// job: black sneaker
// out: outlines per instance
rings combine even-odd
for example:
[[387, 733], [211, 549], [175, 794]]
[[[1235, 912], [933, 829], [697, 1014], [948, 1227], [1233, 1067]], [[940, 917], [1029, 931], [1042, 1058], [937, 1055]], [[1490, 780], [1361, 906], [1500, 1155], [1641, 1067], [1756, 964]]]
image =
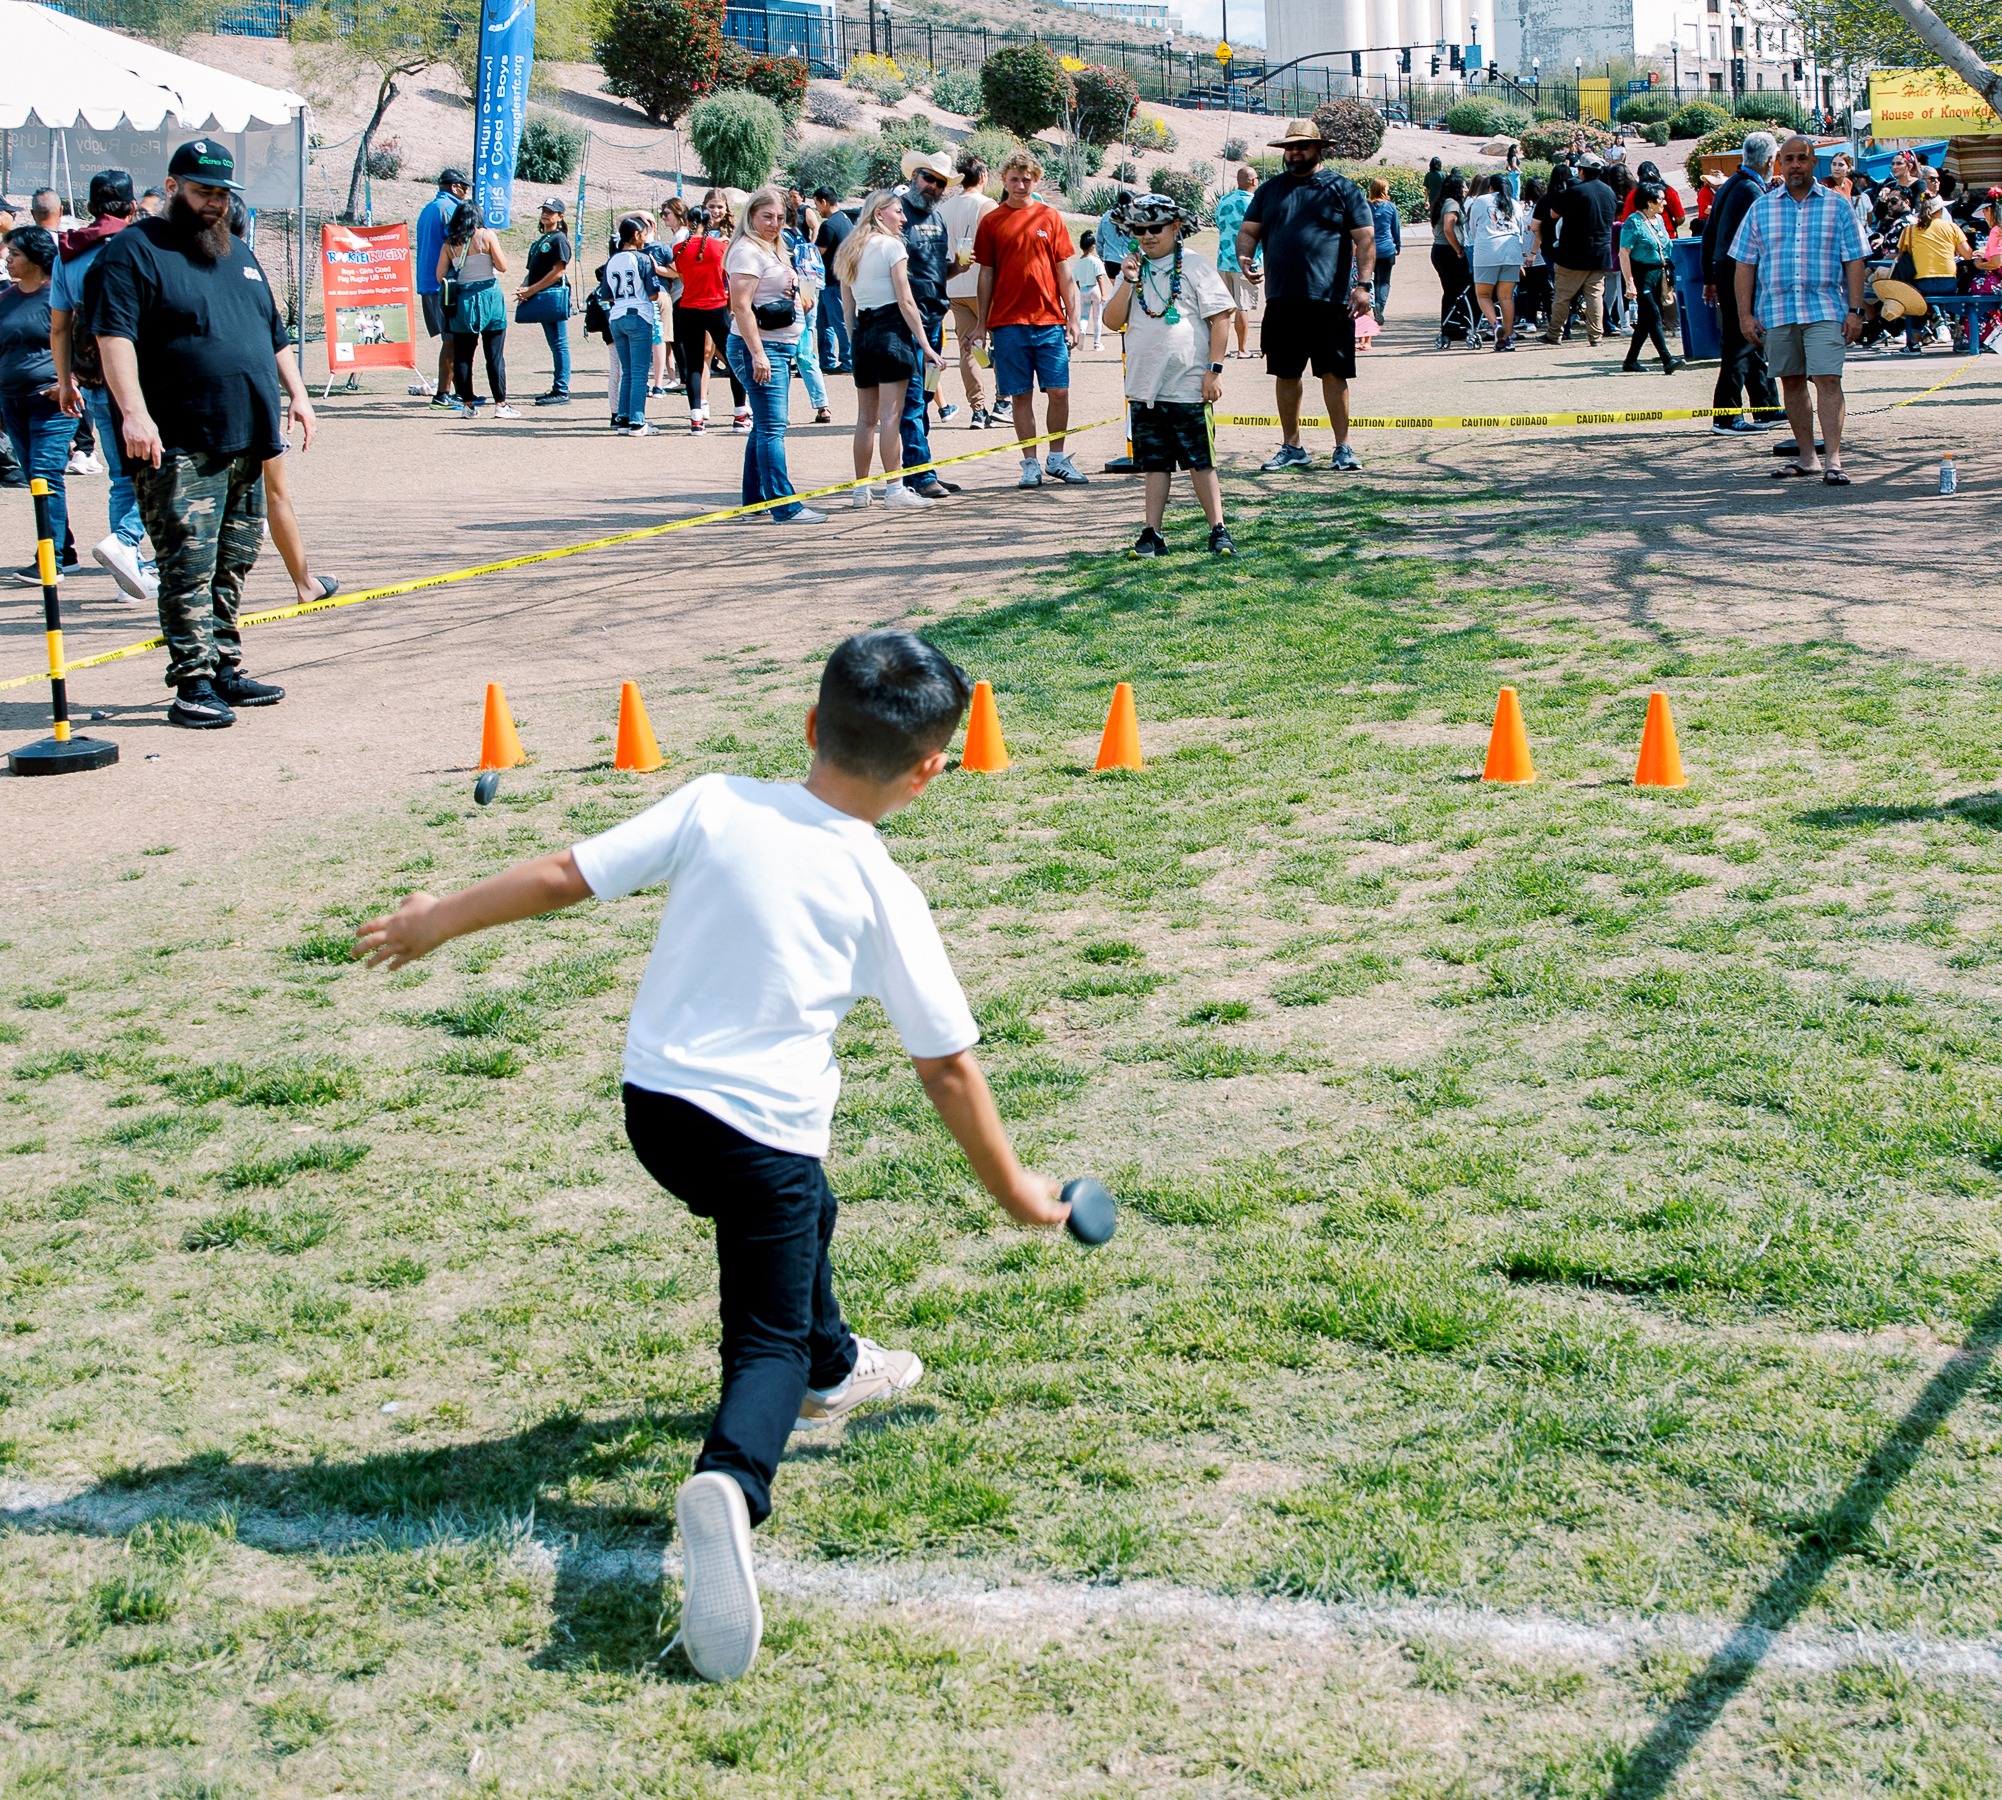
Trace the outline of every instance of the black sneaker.
[[572, 396], [567, 391], [558, 389], [536, 397], [534, 404], [538, 406], [549, 406], [569, 404]]
[[1138, 557], [1159, 557], [1167, 554], [1169, 547], [1161, 533], [1151, 526], [1143, 528], [1132, 549], [1131, 554]]
[[170, 724], [188, 729], [218, 729], [231, 726], [236, 722], [234, 712], [218, 693], [209, 677], [197, 677], [177, 684], [176, 698], [170, 705], [167, 716]]
[[1212, 527], [1209, 533], [1208, 548], [1214, 555], [1236, 555], [1236, 547], [1230, 533], [1222, 523]]
[[250, 677], [237, 665], [224, 665], [213, 679], [213, 688], [222, 701], [233, 707], [258, 707], [275, 705], [284, 698], [285, 690], [281, 687], [260, 682]]

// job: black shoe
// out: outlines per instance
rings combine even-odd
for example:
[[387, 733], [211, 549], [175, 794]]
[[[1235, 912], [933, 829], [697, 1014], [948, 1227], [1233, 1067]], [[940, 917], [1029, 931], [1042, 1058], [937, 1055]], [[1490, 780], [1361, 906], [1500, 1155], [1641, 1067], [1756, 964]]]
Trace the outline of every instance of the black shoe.
[[623, 415], [615, 415], [609, 420], [610, 428], [622, 431], [630, 428], [631, 421]]
[[167, 717], [170, 724], [189, 729], [219, 729], [231, 726], [236, 722], [234, 713], [218, 693], [209, 677], [198, 677], [177, 683], [176, 699], [170, 704]]
[[569, 404], [572, 398], [567, 391], [559, 389], [537, 396], [534, 403], [538, 406], [548, 406]]
[[1150, 525], [1143, 529], [1132, 548], [1131, 554], [1138, 557], [1159, 557], [1167, 554], [1169, 548], [1162, 534]]
[[929, 478], [922, 483], [913, 484], [917, 493], [924, 497], [935, 501], [947, 498], [962, 491], [960, 485], [944, 482], [934, 478]]
[[1671, 358], [1663, 363], [1663, 374], [1672, 375], [1679, 371], [1683, 366], [1682, 360]]
[[1213, 554], [1224, 555], [1236, 555], [1236, 546], [1225, 525], [1219, 524], [1211, 528], [1208, 540], [1208, 548]]
[[[42, 586], [39, 564], [31, 563], [12, 572], [9, 578], [18, 585], [33, 587]], [[58, 564], [58, 579], [78, 574], [83, 570], [83, 564], [79, 557], [72, 555], [70, 559]]]
[[260, 682], [248, 676], [238, 664], [221, 667], [212, 682], [215, 693], [228, 705], [234, 707], [258, 707], [276, 705], [284, 698], [285, 691], [282, 687]]

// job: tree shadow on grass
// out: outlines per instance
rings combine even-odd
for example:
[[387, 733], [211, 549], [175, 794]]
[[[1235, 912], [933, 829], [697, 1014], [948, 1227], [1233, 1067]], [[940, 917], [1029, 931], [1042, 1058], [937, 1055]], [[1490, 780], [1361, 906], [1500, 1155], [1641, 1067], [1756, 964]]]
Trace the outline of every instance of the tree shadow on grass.
[[1903, 823], [1961, 820], [1986, 829], [2002, 830], [2002, 790], [1965, 795], [1935, 805], [1845, 805], [1819, 809], [1795, 815], [1796, 823], [1819, 829], [1840, 830], [1867, 827], [1873, 828]]
[[1737, 1629], [1711, 1659], [1606, 1791], [1606, 1800], [1659, 1800], [1734, 1697], [1746, 1686], [1776, 1642], [1804, 1610], [1838, 1559], [1858, 1548], [1880, 1508], [1915, 1465], [1929, 1440], [1987, 1373], [2002, 1342], [2002, 1295], [1998, 1295], [1974, 1324], [1964, 1340], [1829, 1508], [1800, 1527], [1797, 1549], [1751, 1605]]

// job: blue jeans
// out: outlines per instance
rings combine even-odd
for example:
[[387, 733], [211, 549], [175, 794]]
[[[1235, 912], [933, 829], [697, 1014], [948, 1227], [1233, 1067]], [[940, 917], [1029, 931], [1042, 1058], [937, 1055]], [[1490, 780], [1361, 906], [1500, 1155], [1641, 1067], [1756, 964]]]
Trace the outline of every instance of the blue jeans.
[[[932, 455], [925, 427], [927, 402], [926, 382], [927, 364], [920, 357], [917, 369], [908, 384], [901, 424], [903, 466], [908, 468], [932, 461]], [[942, 350], [943, 317], [925, 320], [927, 339], [934, 350]], [[914, 488], [937, 478], [931, 471], [905, 477], [905, 484]]]
[[[1912, 284], [1919, 293], [1928, 297], [1953, 297], [1957, 292], [1958, 285], [1955, 276], [1918, 278]], [[1908, 347], [1918, 346], [1922, 341], [1922, 323], [1908, 321], [1906, 325], [1906, 342]]]
[[132, 482], [123, 472], [122, 445], [113, 405], [108, 389], [81, 389], [96, 429], [102, 455], [109, 471], [109, 519], [112, 535], [128, 547], [137, 550], [144, 541], [145, 535]]
[[837, 289], [831, 288], [825, 292], [816, 306], [814, 325], [818, 334], [817, 363], [821, 370], [844, 370], [850, 365], [851, 350], [844, 312]]
[[827, 395], [818, 359], [816, 342], [819, 314], [825, 303], [824, 299], [808, 312], [804, 330], [796, 346], [795, 363], [811, 403], [818, 409], [826, 409]]
[[[0, 397], [0, 417], [26, 477], [47, 480], [50, 526], [59, 564], [72, 560], [77, 552], [68, 522], [64, 475], [77, 422], [62, 412], [53, 399], [32, 392], [25, 395]], [[30, 562], [35, 559], [31, 545]]]
[[653, 338], [653, 323], [650, 312], [628, 311], [612, 320], [612, 329], [621, 364], [620, 402], [614, 413], [637, 425], [645, 420]]
[[1503, 171], [1504, 191], [1512, 201], [1520, 198], [1521, 175], [1519, 171]]
[[543, 328], [553, 361], [552, 392], [568, 393], [571, 373], [571, 354], [567, 334], [567, 319], [560, 321], [544, 321]]
[[[726, 362], [747, 390], [753, 416], [753, 430], [746, 446], [742, 484], [742, 501], [746, 506], [794, 493], [787, 471], [784, 448], [795, 345], [764, 340], [764, 351], [770, 365], [770, 380], [760, 384], [755, 378], [751, 353], [743, 339], [732, 331], [726, 345]], [[771, 509], [774, 518], [783, 521], [795, 517], [803, 508], [797, 504]]]
[[1386, 255], [1379, 253], [1374, 270], [1373, 290], [1375, 313], [1380, 326], [1384, 321], [1394, 268], [1397, 260], [1397, 252]]

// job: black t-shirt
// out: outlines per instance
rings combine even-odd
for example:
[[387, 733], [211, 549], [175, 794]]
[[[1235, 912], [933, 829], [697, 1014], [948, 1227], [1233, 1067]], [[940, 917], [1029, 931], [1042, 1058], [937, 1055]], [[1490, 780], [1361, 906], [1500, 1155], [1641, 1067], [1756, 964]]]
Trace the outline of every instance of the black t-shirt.
[[526, 259], [526, 285], [533, 285], [558, 265], [567, 265], [574, 259], [571, 241], [567, 233], [559, 229], [540, 235], [530, 247]]
[[0, 393], [18, 401], [53, 385], [57, 378], [50, 340], [53, 287], [46, 279], [32, 295], [11, 284], [0, 292]]
[[854, 220], [838, 209], [821, 222], [815, 241], [831, 280], [835, 255], [854, 228]]
[[1319, 169], [1304, 179], [1286, 172], [1268, 179], [1253, 193], [1244, 221], [1259, 224], [1267, 299], [1308, 299], [1337, 303], [1345, 300], [1350, 285], [1353, 250], [1351, 231], [1375, 231], [1374, 215], [1360, 187], [1333, 170]]
[[1606, 269], [1612, 263], [1612, 229], [1619, 203], [1611, 188], [1600, 180], [1572, 183], [1556, 201], [1554, 210], [1561, 227], [1553, 256], [1557, 266], [1574, 270]]
[[913, 299], [922, 316], [936, 320], [951, 308], [945, 287], [951, 270], [947, 231], [934, 206], [919, 193], [914, 183], [903, 199], [906, 222], [902, 237], [908, 253], [908, 276]]
[[231, 457], [251, 453], [269, 459], [284, 448], [275, 353], [290, 343], [262, 269], [241, 240], [231, 239], [225, 257], [211, 265], [191, 256], [176, 228], [165, 218], [139, 218], [107, 242], [90, 274], [86, 299], [89, 330], [98, 338], [121, 338], [135, 343], [142, 393], [167, 449]]

